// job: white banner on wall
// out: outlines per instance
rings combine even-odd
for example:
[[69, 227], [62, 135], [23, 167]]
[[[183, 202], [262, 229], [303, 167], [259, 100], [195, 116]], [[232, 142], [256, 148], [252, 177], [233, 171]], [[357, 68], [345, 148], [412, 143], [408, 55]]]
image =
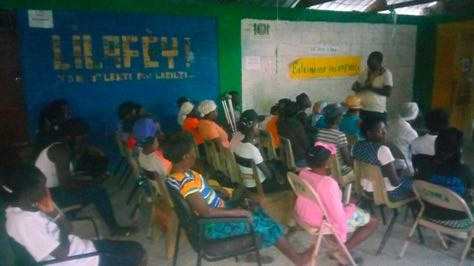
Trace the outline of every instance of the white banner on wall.
[[244, 109], [253, 108], [260, 113], [268, 114], [271, 106], [281, 98], [289, 98], [294, 99], [299, 94], [303, 92], [307, 93], [313, 102], [320, 100], [326, 100], [330, 102], [343, 101], [347, 95], [353, 94], [350, 88], [357, 77], [357, 73], [366, 68], [366, 58], [373, 51], [381, 51], [384, 55], [384, 65], [393, 72], [394, 88], [392, 96], [388, 100], [388, 108], [391, 113], [402, 103], [412, 99], [416, 43], [416, 26], [405, 25], [355, 23], [301, 22], [266, 20], [243, 19], [241, 23], [242, 71], [242, 96]]

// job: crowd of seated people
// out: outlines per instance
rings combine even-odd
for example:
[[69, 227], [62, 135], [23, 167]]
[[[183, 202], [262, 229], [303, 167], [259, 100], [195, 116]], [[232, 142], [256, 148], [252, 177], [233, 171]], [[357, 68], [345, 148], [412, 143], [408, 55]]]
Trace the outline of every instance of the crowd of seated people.
[[[228, 149], [237, 157], [253, 160], [257, 168], [258, 179], [265, 193], [291, 190], [286, 178], [286, 170], [279, 162], [268, 160], [257, 143], [260, 130], [266, 130], [272, 138], [277, 154], [281, 148], [281, 137], [290, 141], [300, 178], [307, 181], [325, 203], [330, 220], [335, 224], [338, 237], [351, 249], [361, 243], [376, 230], [379, 221], [352, 203], [346, 206], [342, 202], [341, 186], [329, 173], [329, 157], [334, 155], [340, 164], [342, 176], [352, 171], [353, 159], [380, 167], [389, 199], [395, 201], [414, 196], [411, 186], [413, 179], [421, 179], [452, 189], [468, 202], [472, 201], [469, 191], [474, 177], [461, 158], [462, 132], [448, 126], [448, 114], [439, 108], [425, 114], [427, 133], [419, 137], [410, 124], [419, 116], [418, 106], [412, 102], [403, 104], [396, 118], [385, 123], [386, 115], [365, 110], [365, 117], [359, 117], [363, 106], [360, 96], [350, 95], [341, 103], [317, 100], [309, 114], [305, 111], [313, 105], [307, 94], [301, 93], [295, 100], [283, 98], [273, 105], [268, 117], [257, 114], [253, 109], [241, 111], [238, 101], [234, 107], [238, 114], [237, 132], [230, 132], [228, 125], [219, 121], [217, 104], [212, 100], [204, 100], [198, 103], [186, 97], [178, 99], [177, 123], [182, 131], [164, 135], [157, 120], [140, 105], [132, 101], [123, 102], [118, 108], [120, 138], [130, 150], [141, 168], [156, 173], [180, 193], [199, 216], [245, 216], [252, 220], [262, 241], [261, 248], [275, 246], [297, 266], [309, 261], [313, 246], [300, 254], [285, 240], [283, 227], [258, 208], [254, 212], [226, 205], [226, 200], [232, 197], [232, 193], [213, 182], [203, 145], [205, 141], [213, 142], [219, 150]], [[25, 247], [36, 260], [58, 258], [94, 251], [105, 251], [114, 254], [129, 247], [132, 254], [127, 265], [144, 265], [147, 257], [140, 245], [134, 242], [94, 241], [85, 240], [71, 234], [66, 225], [66, 218], [57, 216], [57, 209], [79, 204], [94, 206], [107, 226], [112, 236], [125, 236], [137, 231], [136, 227], [119, 225], [103, 181], [108, 175], [108, 161], [104, 152], [91, 144], [87, 138], [89, 129], [87, 122], [79, 118], [70, 118], [66, 102], [58, 99], [42, 112], [38, 137], [39, 148], [34, 167], [21, 166], [23, 177], [13, 181], [8, 177], [2, 190], [8, 190], [14, 200], [7, 211], [7, 230], [10, 236]], [[295, 212], [309, 224], [317, 227], [321, 225], [322, 211], [303, 198], [297, 198]], [[455, 226], [467, 222], [467, 217], [430, 205], [426, 212], [434, 221]], [[245, 233], [245, 228], [238, 224], [223, 228], [216, 227], [207, 232], [209, 238], [221, 238]], [[21, 231], [35, 221], [39, 224], [53, 223], [55, 234], [38, 231], [30, 237]], [[244, 179], [241, 184], [232, 184], [234, 190], [241, 186], [245, 191], [256, 192], [255, 179]], [[329, 255], [343, 265], [349, 262], [341, 250], [334, 248]], [[87, 258], [93, 265], [114, 265], [112, 259], [104, 259], [100, 254], [98, 258]], [[41, 237], [48, 244], [41, 251], [29, 242]], [[369, 194], [374, 192], [374, 184], [364, 179], [360, 185]], [[252, 168], [238, 163], [238, 170], [245, 175], [252, 174]], [[404, 158], [396, 158], [390, 142], [401, 151]], [[349, 138], [354, 138], [357, 142], [349, 144]], [[231, 98], [240, 99], [234, 92]], [[31, 221], [22, 217], [32, 217]]]

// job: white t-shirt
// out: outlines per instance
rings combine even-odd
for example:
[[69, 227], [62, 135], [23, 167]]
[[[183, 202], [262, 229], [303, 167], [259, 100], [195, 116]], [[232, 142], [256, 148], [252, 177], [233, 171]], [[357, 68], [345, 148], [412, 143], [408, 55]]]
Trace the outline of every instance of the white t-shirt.
[[418, 136], [417, 132], [412, 128], [410, 124], [401, 118], [397, 118], [389, 121], [387, 127], [387, 131], [386, 140], [392, 143], [400, 149], [408, 163], [408, 167], [413, 170], [411, 159], [410, 145]]
[[[383, 113], [386, 112], [386, 101], [387, 97], [373, 92], [371, 91], [365, 90], [356, 94], [361, 98], [361, 102], [363, 106], [363, 110]], [[373, 81], [371, 85], [375, 88], [382, 88], [385, 86], [393, 86], [393, 81], [392, 74], [389, 69], [385, 69], [385, 72], [381, 75], [377, 76]], [[368, 75], [368, 71], [367, 69], [360, 73], [358, 80], [358, 82], [362, 87], [367, 79]]]
[[158, 173], [161, 177], [165, 178], [168, 173], [166, 171], [161, 162], [158, 158], [154, 153], [151, 153], [147, 155], [140, 151], [138, 158], [138, 162], [140, 166], [141, 167], [148, 171]]
[[434, 156], [435, 154], [435, 141], [438, 135], [434, 135], [426, 134], [424, 135], [419, 137], [414, 140], [411, 144], [411, 153], [414, 155], [420, 154]]
[[[50, 254], [53, 251], [60, 245], [60, 235], [58, 226], [53, 222], [43, 213], [39, 211], [35, 212], [25, 211], [16, 207], [9, 207], [5, 210], [6, 214], [6, 230], [9, 236], [13, 238], [17, 242], [22, 245], [37, 262], [54, 259]], [[96, 250], [92, 241], [82, 239], [74, 235], [69, 235], [70, 246], [68, 256], [77, 255], [95, 252]], [[80, 259], [53, 264], [51, 265], [66, 266], [94, 266], [99, 264], [99, 256]]]
[[[387, 146], [382, 145], [378, 150], [377, 153], [377, 158], [383, 166], [395, 161], [395, 160], [390, 150]], [[361, 184], [364, 190], [369, 192], [373, 192], [374, 191], [372, 182], [367, 179], [361, 179]], [[396, 189], [397, 187], [392, 186], [388, 178], [389, 177], [384, 177], [384, 179], [386, 191], [392, 191]]]
[[35, 162], [35, 166], [45, 175], [46, 179], [46, 187], [51, 188], [59, 186], [59, 182], [56, 168], [55, 164], [51, 161], [48, 155], [48, 150], [54, 145], [59, 144], [61, 143], [54, 143], [42, 150], [38, 156]]
[[[256, 166], [264, 161], [262, 156], [258, 148], [252, 144], [247, 142], [245, 143], [240, 142], [236, 144], [232, 150], [235, 154], [243, 158], [251, 159], [255, 162]], [[244, 179], [243, 182], [244, 186], [250, 188], [256, 187], [255, 181], [252, 179]], [[250, 168], [239, 165], [239, 170], [240, 168], [241, 173], [251, 175], [254, 171]], [[261, 184], [265, 180], [265, 176], [257, 166], [257, 171]]]

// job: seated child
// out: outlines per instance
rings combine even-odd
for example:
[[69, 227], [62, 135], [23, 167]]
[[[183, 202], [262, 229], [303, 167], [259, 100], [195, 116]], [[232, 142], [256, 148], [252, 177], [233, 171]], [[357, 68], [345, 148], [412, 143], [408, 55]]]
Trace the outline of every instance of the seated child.
[[[310, 248], [303, 253], [297, 253], [295, 249], [291, 246], [284, 236], [283, 228], [258, 208], [253, 213], [247, 210], [235, 208], [228, 208], [225, 202], [199, 173], [192, 170], [196, 158], [193, 149], [193, 138], [189, 133], [183, 132], [177, 132], [166, 139], [163, 144], [164, 156], [174, 164], [168, 177], [167, 181], [171, 187], [180, 193], [186, 200], [197, 215], [205, 217], [240, 217], [244, 216], [253, 221], [257, 235], [261, 240], [260, 244], [263, 249], [274, 245], [296, 265], [303, 265], [309, 261], [314, 248]], [[210, 239], [216, 239], [239, 235], [248, 232], [248, 227], [243, 223], [224, 224], [223, 223], [207, 228], [206, 237]]]
[[[342, 193], [337, 182], [328, 174], [330, 155], [336, 153], [336, 148], [334, 145], [316, 141], [315, 145], [309, 148], [306, 155], [309, 168], [302, 169], [299, 176], [310, 184], [319, 197], [321, 202], [325, 206], [328, 217], [325, 218], [334, 225], [337, 237], [343, 242], [345, 242], [346, 247], [350, 250], [368, 238], [378, 228], [378, 220], [363, 210], [358, 208], [353, 204], [344, 205], [342, 202]], [[316, 227], [320, 227], [324, 218], [323, 213], [319, 206], [315, 202], [302, 197], [297, 197], [295, 211], [301, 220], [310, 225]], [[349, 261], [342, 249], [333, 249], [330, 253], [331, 257], [336, 259], [342, 265], [346, 265]], [[354, 232], [348, 240], [347, 235], [350, 232]], [[361, 260], [359, 257], [355, 259], [358, 264]]]
[[71, 230], [71, 225], [67, 219], [57, 208], [46, 185], [46, 179], [39, 169], [29, 165], [19, 166], [2, 187], [9, 195], [10, 204], [6, 211], [6, 230], [9, 236], [26, 249], [36, 262], [40, 262], [55, 259], [64, 259], [70, 256], [90, 253], [98, 251], [99, 255], [68, 261], [53, 264], [61, 266], [81, 265], [96, 266], [100, 265], [109, 266], [115, 265], [132, 266], [146, 265], [146, 252], [138, 242], [130, 241], [104, 240], [87, 240], [74, 235]]

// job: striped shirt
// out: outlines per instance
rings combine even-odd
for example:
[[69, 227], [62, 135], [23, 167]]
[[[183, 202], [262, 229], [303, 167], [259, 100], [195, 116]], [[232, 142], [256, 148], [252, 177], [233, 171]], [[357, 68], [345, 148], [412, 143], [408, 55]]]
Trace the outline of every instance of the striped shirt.
[[348, 142], [345, 133], [336, 129], [330, 129], [326, 128], [318, 131], [318, 133], [316, 137], [317, 141], [320, 141], [335, 145], [338, 149], [337, 156], [341, 166], [341, 171], [342, 175], [346, 175], [347, 174], [351, 171], [351, 167], [345, 164], [345, 163], [342, 157], [341, 148], [348, 145]]
[[167, 182], [185, 198], [192, 194], [199, 192], [205, 202], [210, 206], [214, 208], [224, 208], [224, 202], [216, 193], [212, 188], [202, 176], [202, 175], [192, 170], [186, 172], [172, 173], [168, 176]]

